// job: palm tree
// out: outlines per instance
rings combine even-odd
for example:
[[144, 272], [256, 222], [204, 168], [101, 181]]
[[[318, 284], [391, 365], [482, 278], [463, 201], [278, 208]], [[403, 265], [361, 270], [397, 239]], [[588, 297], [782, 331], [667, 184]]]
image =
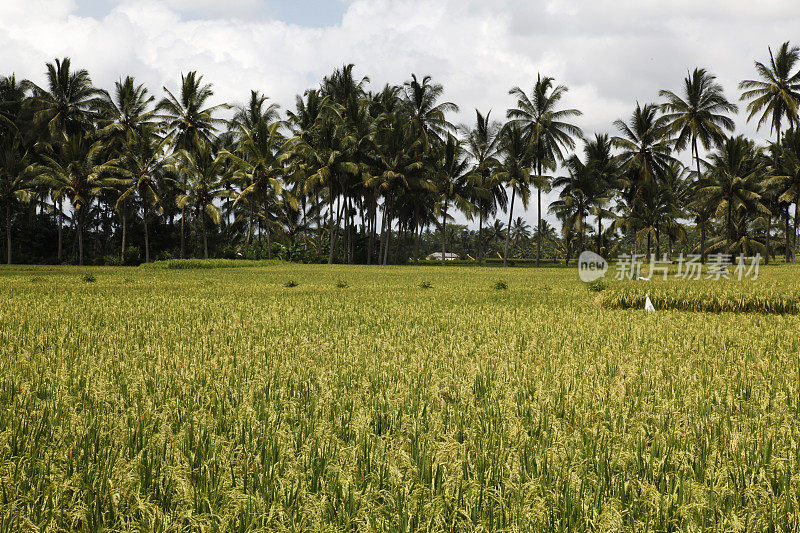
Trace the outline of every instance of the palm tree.
[[612, 144], [621, 151], [618, 156], [623, 171], [627, 179], [630, 187], [635, 188], [644, 183], [653, 184], [665, 174], [669, 165], [676, 160], [670, 155], [671, 147], [668, 138], [669, 130], [664, 117], [658, 118], [657, 113], [658, 107], [652, 104], [641, 106], [637, 104], [628, 124], [621, 120], [617, 120], [613, 123], [622, 134], [612, 138]]
[[185, 75], [181, 75], [181, 88], [178, 98], [164, 86], [163, 90], [168, 94], [158, 103], [157, 110], [161, 113], [160, 117], [165, 121], [165, 127], [174, 146], [178, 149], [190, 150], [201, 142], [210, 143], [218, 125], [225, 124], [225, 120], [213, 117], [214, 113], [220, 110], [229, 108], [229, 104], [222, 104], [206, 107], [208, 101], [213, 95], [212, 84], [202, 84], [203, 76], [198, 76], [195, 71], [191, 71]]
[[572, 156], [564, 162], [569, 175], [556, 178], [552, 184], [556, 187], [561, 188], [559, 199], [551, 203], [549, 211], [557, 216], [562, 222], [578, 232], [578, 253], [584, 252], [584, 239], [586, 223], [586, 219], [590, 213], [591, 207], [599, 202], [600, 195], [605, 192], [602, 188], [602, 184], [593, 178], [589, 169], [577, 156]]
[[798, 106], [800, 102], [800, 70], [792, 72], [800, 59], [800, 48], [793, 46], [787, 41], [781, 45], [775, 57], [769, 47], [770, 61], [768, 66], [756, 60], [755, 67], [760, 80], [745, 80], [740, 83], [739, 88], [744, 91], [741, 96], [741, 100], [750, 100], [747, 106], [748, 116], [748, 121], [760, 113], [757, 129], [769, 121], [771, 131], [775, 132], [777, 145], [780, 146], [782, 125], [784, 117], [792, 129], [798, 124]]
[[115, 188], [120, 182], [112, 177], [115, 169], [109, 162], [103, 161], [102, 154], [106, 149], [101, 142], [91, 142], [90, 138], [81, 134], [69, 135], [56, 153], [49, 146], [38, 156], [43, 163], [37, 169], [40, 183], [50, 188], [54, 197], [58, 199], [67, 198], [74, 209], [78, 235], [78, 250], [79, 264], [83, 266], [84, 258], [83, 235], [87, 213], [95, 199], [104, 191]]
[[5, 227], [7, 250], [7, 264], [12, 264], [12, 236], [11, 227], [13, 210], [18, 202], [29, 202], [34, 192], [33, 178], [35, 174], [28, 152], [23, 150], [19, 136], [5, 135], [0, 135], [0, 199], [5, 209]]
[[517, 217], [514, 221], [511, 227], [511, 240], [516, 251], [519, 252], [520, 243], [527, 240], [531, 237], [531, 229], [529, 224], [521, 217]]
[[[282, 191], [282, 177], [284, 170], [284, 162], [288, 155], [286, 150], [288, 144], [279, 131], [280, 123], [269, 124], [262, 118], [251, 128], [240, 123], [241, 140], [235, 153], [223, 152], [232, 162], [236, 169], [232, 176], [233, 180], [241, 184], [242, 190], [237, 196], [234, 204], [246, 199], [250, 199], [250, 216], [248, 228], [247, 244], [251, 244], [254, 206], [261, 205], [266, 209], [269, 201]], [[267, 225], [267, 237], [268, 255], [271, 259], [270, 233]]]
[[253, 131], [260, 122], [271, 124], [279, 120], [279, 105], [274, 103], [267, 105], [268, 97], [255, 90], [251, 90], [250, 97], [247, 106], [238, 106], [230, 125], [235, 131], [242, 132], [245, 128]]
[[466, 135], [466, 149], [474, 163], [472, 174], [476, 179], [473, 185], [474, 196], [473, 201], [477, 209], [479, 218], [478, 243], [478, 263], [482, 265], [483, 257], [483, 244], [482, 239], [484, 218], [495, 215], [498, 208], [505, 209], [508, 201], [508, 196], [502, 181], [498, 179], [495, 170], [499, 166], [498, 155], [501, 124], [490, 120], [491, 111], [484, 116], [476, 109], [476, 125], [471, 130], [464, 128]]
[[[554, 78], [538, 75], [530, 97], [519, 87], [512, 88], [508, 93], [517, 97], [517, 107], [507, 111], [507, 117], [519, 124], [524, 125], [530, 142], [532, 146], [536, 172], [535, 184], [537, 188], [537, 228], [542, 224], [541, 192], [547, 188], [548, 178], [542, 174], [545, 168], [552, 167], [565, 159], [564, 150], [572, 150], [575, 145], [574, 138], [582, 138], [583, 134], [580, 128], [566, 121], [583, 113], [576, 109], [558, 109], [559, 103], [569, 89], [563, 85], [554, 86]], [[539, 266], [541, 257], [541, 239], [537, 238], [537, 266]]]
[[753, 142], [741, 136], [728, 138], [709, 158], [709, 171], [708, 180], [699, 191], [708, 203], [717, 206], [716, 216], [725, 219], [728, 249], [733, 247], [733, 224], [735, 214], [739, 212], [765, 212], [759, 192], [761, 179], [765, 170], [758, 149]]
[[116, 82], [113, 96], [107, 91], [103, 90], [99, 91], [100, 97], [98, 104], [100, 112], [100, 123], [103, 127], [99, 130], [100, 135], [107, 135], [112, 141], [119, 140], [120, 144], [124, 144], [131, 134], [140, 132], [143, 126], [152, 124], [155, 112], [150, 106], [155, 98], [149, 95], [143, 84], [137, 85], [133, 77], [129, 76]]
[[441, 150], [441, 155], [438, 159], [434, 181], [436, 183], [439, 200], [438, 206], [442, 216], [441, 230], [442, 234], [442, 265], [445, 266], [446, 242], [446, 225], [448, 214], [448, 208], [451, 202], [455, 204], [456, 208], [469, 215], [475, 207], [470, 202], [471, 193], [470, 186], [470, 173], [469, 162], [464, 156], [464, 151], [459, 142], [452, 134], [448, 134], [445, 144]]
[[35, 84], [31, 84], [33, 91], [31, 102], [35, 110], [34, 117], [35, 123], [46, 126], [51, 137], [59, 137], [78, 134], [86, 130], [93, 116], [93, 112], [101, 103], [99, 91], [93, 87], [91, 79], [87, 71], [83, 69], [72, 71], [70, 58], [56, 59], [54, 63], [47, 63], [47, 90]]
[[452, 132], [456, 129], [446, 118], [446, 112], [458, 112], [458, 106], [451, 102], [445, 102], [437, 103], [443, 93], [443, 85], [432, 83], [430, 76], [426, 76], [420, 81], [412, 73], [412, 79], [404, 85], [404, 98], [410, 117], [411, 128], [415, 136], [421, 138], [420, 148], [426, 152], [432, 143], [443, 141], [447, 134]]
[[[158, 191], [158, 176], [164, 173], [171, 160], [167, 153], [167, 148], [170, 138], [158, 136], [158, 131], [154, 125], [148, 125], [141, 128], [138, 134], [129, 135], [126, 147], [118, 159], [112, 165], [115, 174], [123, 180], [126, 186], [124, 191], [117, 200], [117, 209], [119, 209], [131, 195], [136, 195], [141, 199], [143, 211], [145, 262], [150, 263], [149, 220], [149, 205], [157, 205], [161, 203]], [[125, 245], [125, 226], [123, 213], [122, 257], [124, 257]]]
[[716, 77], [701, 68], [696, 68], [684, 80], [683, 97], [667, 90], [660, 91], [659, 95], [667, 100], [661, 107], [665, 113], [663, 120], [667, 122], [674, 137], [674, 148], [678, 151], [682, 151], [688, 146], [696, 163], [698, 180], [700, 177], [700, 161], [698, 147], [698, 140], [706, 151], [725, 140], [725, 130], [732, 132], [736, 125], [727, 114], [737, 112], [739, 108], [725, 97], [722, 86], [716, 82]]
[[[800, 214], [800, 132], [795, 130], [785, 131], [782, 141], [781, 148], [777, 150], [777, 167], [772, 170], [777, 174], [767, 180], [767, 187], [774, 188], [779, 195], [778, 200], [787, 204], [794, 203], [794, 226], [791, 241], [792, 259], [796, 258], [797, 248], [796, 239]], [[790, 245], [787, 241], [787, 250]]]
[[216, 225], [220, 223], [221, 217], [220, 210], [214, 203], [215, 199], [232, 197], [232, 191], [228, 188], [226, 168], [228, 157], [225, 153], [215, 154], [211, 144], [198, 139], [194, 143], [192, 150], [182, 150], [177, 153], [177, 159], [173, 164], [173, 169], [187, 177], [186, 192], [176, 198], [177, 205], [182, 209], [189, 206], [193, 207], [202, 233], [204, 258], [208, 259], [207, 220]]
[[[524, 207], [527, 208], [530, 195], [530, 188], [533, 157], [531, 147], [521, 126], [513, 122], [506, 125], [501, 134], [500, 149], [503, 158], [498, 169], [497, 178], [507, 185], [512, 191], [509, 213], [508, 225], [510, 229], [516, 196], [519, 195]], [[510, 231], [506, 232], [504, 252], [504, 267], [507, 266], [508, 250]]]
[[[702, 68], [697, 68], [684, 79], [683, 97], [667, 90], [662, 90], [659, 94], [667, 100], [661, 107], [666, 114], [663, 118], [669, 125], [671, 132], [675, 137], [674, 149], [681, 152], [688, 146], [696, 163], [697, 180], [702, 180], [698, 142], [707, 150], [718, 145], [725, 140], [725, 130], [733, 131], [735, 127], [733, 120], [726, 114], [738, 112], [738, 107], [725, 98], [722, 86], [715, 81], [715, 77]], [[705, 262], [704, 237], [701, 246], [701, 256]]]
[[612, 144], [607, 134], [596, 134], [594, 138], [585, 142], [584, 151], [587, 170], [591, 179], [594, 183], [593, 189], [596, 194], [592, 201], [591, 214], [596, 216], [598, 225], [597, 238], [597, 253], [602, 254], [604, 249], [603, 232], [603, 218], [612, 218], [613, 214], [607, 207], [611, 200], [614, 191], [620, 184], [620, 170], [617, 160], [612, 154]]

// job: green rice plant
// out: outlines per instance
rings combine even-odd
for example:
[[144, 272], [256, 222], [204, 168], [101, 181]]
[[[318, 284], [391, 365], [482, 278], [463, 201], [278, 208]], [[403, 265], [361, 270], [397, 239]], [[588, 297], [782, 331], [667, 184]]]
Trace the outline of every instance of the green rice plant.
[[[509, 531], [699, 531], [710, 529], [793, 531], [798, 521], [800, 406], [800, 315], [754, 310], [788, 308], [800, 289], [797, 266], [765, 266], [756, 282], [612, 282], [600, 293], [589, 292], [571, 268], [509, 269], [502, 273], [512, 290], [498, 297], [484, 268], [327, 266], [276, 263], [263, 267], [220, 269], [137, 267], [6, 267], [0, 273], [0, 418], [0, 531], [352, 531], [356, 530]], [[659, 313], [632, 313], [648, 292]], [[358, 291], [331, 290], [343, 278]], [[422, 277], [436, 291], [413, 290]], [[690, 309], [730, 309], [748, 312], [686, 312]], [[79, 282], [88, 271], [101, 280], [95, 284]], [[294, 280], [303, 290], [283, 290], [285, 280]]]
[[655, 308], [663, 310], [670, 309], [686, 311], [785, 314], [800, 314], [800, 288], [783, 288], [777, 285], [742, 281], [721, 281], [674, 281], [665, 283], [631, 282], [617, 284], [614, 288], [606, 291], [597, 297], [596, 303], [600, 308], [635, 309], [644, 309], [645, 298], [648, 294]]

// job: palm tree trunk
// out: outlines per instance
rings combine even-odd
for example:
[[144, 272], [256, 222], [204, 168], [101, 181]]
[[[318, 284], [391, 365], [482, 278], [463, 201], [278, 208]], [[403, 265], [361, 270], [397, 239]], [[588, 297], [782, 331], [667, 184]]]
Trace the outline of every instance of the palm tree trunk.
[[204, 259], [209, 259], [208, 247], [207, 230], [207, 225], [205, 219], [205, 205], [200, 205], [199, 221], [201, 226], [203, 243], [204, 255]]
[[478, 261], [479, 266], [482, 266], [483, 254], [482, 230], [483, 216], [483, 211], [482, 208], [479, 212], [479, 229], [477, 237]]
[[[508, 249], [509, 241], [511, 230], [511, 225], [512, 221], [515, 196], [516, 189], [512, 187], [512, 197], [510, 206], [509, 211], [509, 219], [507, 228], [506, 233], [505, 245], [504, 250], [504, 261], [503, 266], [507, 268]], [[538, 265], [538, 256], [537, 258], [537, 267]], [[538, 227], [541, 229], [541, 226]]]
[[124, 202], [123, 202], [121, 215], [122, 221], [122, 229], [121, 246], [120, 265], [124, 265], [124, 254], [126, 246], [127, 230], [127, 219]]
[[11, 201], [9, 196], [6, 203], [6, 228], [7, 258], [7, 264], [10, 265], [12, 264], [12, 247], [11, 224]]
[[767, 226], [765, 238], [765, 246], [766, 250], [765, 264], [769, 264], [770, 247], [770, 243], [771, 225], [772, 221], [771, 208], [770, 213], [767, 217]]
[[58, 239], [58, 253], [57, 251], [58, 262], [61, 263], [63, 254], [63, 202], [60, 197], [57, 202], [57, 211]]
[[785, 261], [790, 263], [791, 259], [791, 251], [790, 228], [790, 223], [789, 206], [787, 203], [785, 210], [784, 216], [785, 222]]
[[800, 214], [800, 209], [798, 209], [800, 202], [800, 196], [795, 201], [794, 224], [794, 230], [792, 238], [792, 262], [796, 261], [797, 245], [798, 218]]
[[83, 266], [84, 262], [83, 249], [83, 237], [82, 208], [80, 209], [76, 209], [75, 212], [77, 229], [77, 233], [79, 256], [79, 265]]
[[144, 238], [145, 248], [145, 263], [150, 263], [149, 235], [149, 224], [148, 226], [149, 211], [147, 201], [145, 198], [143, 209]]
[[251, 244], [253, 231], [254, 213], [254, 209], [253, 204], [254, 203], [250, 202], [249, 218], [248, 223], [248, 231], [246, 240], [246, 244], [249, 246]]
[[[537, 239], [537, 243], [536, 266], [539, 267], [541, 258], [542, 230], [541, 205], [541, 187], [537, 186], [537, 228], [538, 232]], [[541, 160], [537, 158], [537, 165], [538, 179], [541, 180], [542, 170], [542, 165]]]
[[602, 239], [602, 214], [598, 214], [598, 247], [597, 251], [598, 255], [602, 255], [603, 244]]
[[[706, 252], [705, 248], [706, 234], [706, 221], [701, 221], [701, 243], [700, 248], [701, 264], [705, 264], [706, 260]], [[699, 154], [697, 146], [696, 137], [693, 137], [692, 144], [693, 153], [696, 162], [697, 178], [698, 184], [701, 180], [701, 176]]]
[[443, 210], [442, 227], [442, 236], [441, 240], [442, 246], [442, 266], [445, 266], [446, 242], [446, 223], [447, 207], [446, 202]]
[[181, 214], [180, 237], [180, 257], [183, 258], [185, 257], [185, 206], [181, 208]]
[[414, 264], [417, 265], [419, 259], [420, 243], [421, 228], [419, 223], [415, 223], [415, 245], [414, 260]]
[[[732, 219], [732, 204], [729, 200], [728, 204], [727, 215], [727, 231], [728, 251], [730, 251], [732, 244], [733, 237], [732, 234], [732, 225], [731, 227]], [[788, 218], [787, 220], [787, 230], [788, 228]]]
[[[332, 264], [335, 252], [334, 249], [334, 244], [335, 242], [334, 237], [335, 233], [334, 228], [334, 212], [335, 208], [333, 195], [331, 190], [329, 197], [329, 225], [330, 229], [329, 242], [329, 253], [328, 264]], [[337, 221], [337, 230], [338, 228], [338, 219]], [[338, 211], [337, 216], [338, 218]]]

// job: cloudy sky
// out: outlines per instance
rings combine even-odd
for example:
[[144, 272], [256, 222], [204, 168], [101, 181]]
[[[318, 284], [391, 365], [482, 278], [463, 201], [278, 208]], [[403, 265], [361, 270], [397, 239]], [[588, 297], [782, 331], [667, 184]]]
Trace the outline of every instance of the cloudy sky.
[[[738, 99], [737, 82], [753, 76], [753, 60], [767, 60], [768, 50], [789, 39], [800, 44], [800, 1], [789, 0], [316, 0], [0, 0], [0, 73], [42, 82], [45, 62], [68, 55], [76, 66], [88, 69], [96, 85], [108, 87], [121, 76], [132, 74], [160, 97], [162, 85], [174, 89], [182, 72], [197, 70], [213, 85], [219, 101], [241, 102], [255, 87], [285, 108], [293, 105], [294, 95], [318, 84], [321, 77], [344, 63], [355, 63], [358, 75], [369, 75], [374, 87], [406, 81], [412, 73], [429, 74], [445, 87], [445, 97], [462, 107], [454, 122], [472, 121], [475, 109], [492, 110], [499, 119], [512, 103], [507, 90], [516, 85], [529, 89], [539, 71], [570, 87], [566, 104], [585, 112], [578, 122], [585, 132], [613, 132], [611, 122], [628, 116], [636, 102], [657, 101], [659, 88], [678, 89], [687, 70], [702, 65], [718, 76], [730, 99]], [[769, 130], [758, 131], [739, 114], [739, 131], [762, 139], [770, 135]], [[535, 221], [535, 211], [529, 210], [525, 218]]]

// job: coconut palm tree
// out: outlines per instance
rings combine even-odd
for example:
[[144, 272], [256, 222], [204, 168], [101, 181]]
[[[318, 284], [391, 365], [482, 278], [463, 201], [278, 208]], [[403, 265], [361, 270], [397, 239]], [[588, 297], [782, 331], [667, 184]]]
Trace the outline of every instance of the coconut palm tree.
[[470, 187], [471, 176], [469, 162], [460, 143], [452, 134], [448, 134], [444, 146], [440, 149], [441, 154], [438, 158], [434, 180], [439, 198], [438, 207], [442, 217], [441, 227], [442, 243], [442, 265], [445, 266], [446, 242], [446, 226], [448, 214], [448, 208], [452, 202], [458, 210], [470, 215], [475, 207], [470, 202], [472, 194]]
[[578, 253], [584, 252], [584, 236], [586, 232], [586, 220], [590, 213], [591, 208], [599, 203], [601, 197], [605, 192], [601, 182], [595, 180], [589, 169], [578, 157], [573, 155], [565, 161], [564, 165], [568, 172], [568, 176], [558, 177], [553, 182], [553, 186], [561, 189], [558, 199], [550, 204], [549, 211], [554, 214], [578, 233]]
[[[542, 214], [541, 197], [542, 191], [547, 189], [549, 178], [542, 173], [547, 168], [552, 168], [565, 159], [565, 150], [572, 150], [575, 145], [575, 138], [583, 138], [582, 129], [566, 120], [582, 115], [578, 109], [560, 109], [559, 104], [569, 89], [563, 85], [554, 86], [554, 78], [538, 75], [530, 96], [517, 86], [508, 92], [517, 98], [517, 107], [507, 111], [507, 117], [516, 123], [523, 125], [532, 149], [536, 172], [536, 176], [533, 180], [537, 188], [537, 228], [542, 224]], [[539, 266], [541, 257], [541, 239], [537, 239], [537, 266]]]
[[[236, 197], [234, 205], [243, 200], [250, 200], [250, 215], [247, 238], [247, 244], [251, 241], [255, 206], [262, 206], [265, 210], [269, 201], [276, 198], [282, 189], [285, 166], [284, 162], [288, 156], [287, 149], [289, 145], [279, 131], [281, 124], [277, 122], [269, 124], [263, 119], [257, 122], [252, 129], [243, 124], [239, 126], [241, 133], [241, 139], [235, 153], [223, 152], [231, 161], [236, 169], [232, 176], [233, 180], [241, 185], [241, 191]], [[267, 227], [267, 242], [269, 259], [271, 258], [270, 237], [269, 227]]]
[[88, 72], [84, 69], [72, 70], [70, 57], [60, 60], [56, 58], [54, 63], [47, 63], [46, 67], [47, 89], [31, 83], [33, 94], [30, 102], [35, 110], [34, 117], [35, 123], [46, 127], [52, 138], [78, 134], [86, 131], [94, 117], [94, 109], [101, 105], [100, 92], [94, 88]]
[[93, 142], [89, 136], [78, 133], [68, 136], [57, 152], [51, 147], [45, 147], [39, 155], [41, 165], [37, 167], [38, 182], [50, 188], [55, 199], [67, 198], [74, 209], [78, 236], [78, 257], [80, 266], [84, 264], [84, 230], [87, 220], [87, 214], [92, 204], [104, 191], [116, 188], [121, 184], [119, 179], [114, 178], [115, 172], [112, 162], [104, 161], [102, 156], [106, 147], [100, 142]]
[[[168, 153], [169, 138], [160, 136], [157, 127], [151, 123], [141, 127], [138, 133], [130, 134], [124, 150], [112, 164], [113, 172], [125, 182], [125, 189], [118, 198], [116, 208], [120, 209], [125, 203], [128, 198], [135, 195], [141, 200], [143, 211], [145, 263], [150, 263], [149, 219], [150, 205], [156, 206], [162, 203], [158, 191], [159, 175], [164, 174], [171, 162], [171, 157]], [[125, 244], [125, 224], [123, 221], [122, 256], [124, 258]]]
[[735, 213], [741, 212], [765, 212], [766, 209], [762, 203], [759, 191], [765, 170], [759, 150], [753, 142], [741, 136], [730, 137], [716, 150], [710, 155], [708, 165], [708, 181], [703, 184], [699, 192], [706, 202], [717, 206], [716, 216], [725, 220], [728, 249], [733, 247], [733, 225]]
[[684, 80], [683, 95], [679, 96], [672, 91], [662, 90], [658, 94], [667, 100], [661, 107], [665, 114], [663, 120], [667, 123], [674, 138], [674, 150], [681, 151], [688, 147], [696, 163], [698, 179], [700, 179], [700, 163], [698, 141], [703, 146], [704, 150], [708, 150], [725, 140], [725, 131], [734, 131], [735, 124], [728, 114], [737, 112], [739, 108], [725, 97], [722, 86], [716, 82], [716, 77], [701, 68], [696, 68]]
[[159, 103], [157, 107], [167, 132], [176, 149], [190, 150], [197, 146], [210, 143], [218, 126], [225, 124], [225, 120], [213, 116], [215, 112], [229, 108], [229, 104], [222, 104], [206, 107], [208, 100], [214, 95], [211, 84], [202, 84], [203, 76], [198, 76], [194, 70], [181, 76], [181, 88], [177, 98], [167, 87], [163, 88], [167, 95]]
[[612, 154], [613, 146], [607, 134], [595, 134], [594, 138], [585, 141], [584, 149], [587, 171], [594, 185], [595, 196], [592, 202], [591, 212], [597, 219], [597, 252], [601, 255], [604, 248], [603, 231], [603, 219], [613, 217], [613, 213], [608, 207], [615, 191], [620, 185], [620, 169], [617, 159]]
[[[521, 125], [511, 121], [503, 130], [501, 134], [500, 149], [502, 159], [498, 168], [497, 179], [501, 180], [512, 192], [509, 210], [508, 227], [511, 227], [515, 200], [518, 195], [524, 207], [527, 208], [530, 196], [530, 189], [533, 158], [533, 151], [526, 135]], [[506, 231], [504, 254], [504, 267], [507, 266], [508, 250], [510, 231]]]
[[12, 264], [12, 236], [11, 227], [13, 211], [19, 202], [28, 202], [33, 197], [35, 169], [31, 162], [28, 152], [24, 150], [18, 135], [5, 134], [0, 136], [0, 201], [4, 207], [7, 259], [7, 264]]
[[755, 68], [760, 80], [744, 80], [738, 85], [742, 91], [741, 100], [747, 100], [748, 121], [760, 114], [757, 125], [758, 129], [769, 121], [771, 131], [775, 132], [777, 145], [780, 146], [782, 135], [782, 129], [784, 118], [791, 129], [798, 125], [798, 105], [800, 105], [800, 70], [794, 71], [800, 59], [800, 48], [793, 46], [787, 41], [780, 46], [776, 56], [769, 47], [770, 62], [768, 66], [756, 60]]
[[652, 104], [641, 106], [637, 103], [636, 107], [628, 123], [618, 119], [613, 123], [622, 134], [612, 138], [613, 145], [621, 151], [617, 156], [622, 170], [628, 182], [628, 186], [635, 189], [644, 183], [653, 184], [665, 174], [669, 165], [675, 161], [671, 154], [671, 143], [668, 137], [670, 130], [664, 118], [657, 116], [658, 107]]
[[[706, 151], [718, 145], [725, 140], [725, 131], [734, 131], [735, 124], [728, 114], [737, 112], [739, 108], [725, 97], [722, 86], [716, 82], [716, 78], [704, 69], [696, 68], [684, 80], [683, 95], [679, 96], [671, 91], [663, 90], [658, 93], [667, 100], [661, 107], [665, 113], [663, 120], [668, 123], [670, 131], [674, 138], [674, 148], [679, 152], [689, 147], [696, 164], [697, 180], [702, 180], [698, 141]], [[704, 236], [701, 240], [701, 258], [705, 262], [705, 251], [702, 247], [705, 241]]]
[[433, 83], [430, 76], [424, 76], [421, 81], [412, 73], [412, 79], [405, 84], [403, 90], [404, 99], [409, 115], [410, 124], [414, 135], [422, 140], [418, 147], [427, 152], [432, 143], [443, 141], [448, 133], [454, 132], [456, 128], [446, 119], [446, 112], [458, 112], [458, 106], [451, 102], [438, 102], [444, 91], [442, 85]]
[[244, 128], [253, 131], [261, 121], [268, 125], [279, 121], [279, 113], [280, 105], [273, 103], [267, 105], [268, 97], [255, 90], [251, 90], [250, 97], [247, 105], [237, 107], [233, 118], [230, 123], [230, 128], [241, 133]]
[[98, 103], [100, 116], [99, 120], [101, 128], [98, 133], [102, 136], [106, 136], [113, 142], [124, 144], [131, 134], [139, 133], [143, 127], [154, 122], [155, 110], [150, 106], [155, 99], [142, 84], [136, 84], [133, 77], [128, 76], [116, 82], [113, 97], [108, 91], [100, 90]]
[[499, 122], [490, 120], [491, 110], [484, 116], [480, 111], [476, 110], [476, 120], [475, 127], [471, 129], [463, 128], [466, 135], [466, 149], [474, 164], [471, 174], [476, 178], [472, 188], [475, 193], [473, 200], [479, 217], [477, 260], [480, 265], [483, 260], [483, 223], [486, 217], [495, 215], [498, 208], [505, 209], [508, 201], [508, 196], [502, 180], [498, 179], [495, 171], [499, 165], [498, 156], [501, 126]]
[[209, 255], [208, 249], [207, 226], [209, 221], [215, 225], [219, 225], [221, 218], [221, 213], [214, 201], [218, 199], [233, 197], [233, 193], [228, 186], [227, 164], [229, 157], [224, 153], [215, 153], [211, 144], [198, 138], [194, 142], [191, 150], [180, 150], [176, 155], [176, 159], [171, 165], [175, 171], [187, 177], [185, 193], [177, 196], [176, 201], [179, 208], [192, 207], [202, 235], [204, 258], [208, 259]]
[[782, 141], [781, 146], [777, 151], [777, 164], [773, 169], [774, 176], [767, 180], [766, 186], [775, 190], [778, 194], [778, 202], [794, 203], [794, 225], [791, 240], [792, 261], [796, 257], [797, 249], [796, 239], [800, 214], [800, 132], [791, 130], [785, 132]]

